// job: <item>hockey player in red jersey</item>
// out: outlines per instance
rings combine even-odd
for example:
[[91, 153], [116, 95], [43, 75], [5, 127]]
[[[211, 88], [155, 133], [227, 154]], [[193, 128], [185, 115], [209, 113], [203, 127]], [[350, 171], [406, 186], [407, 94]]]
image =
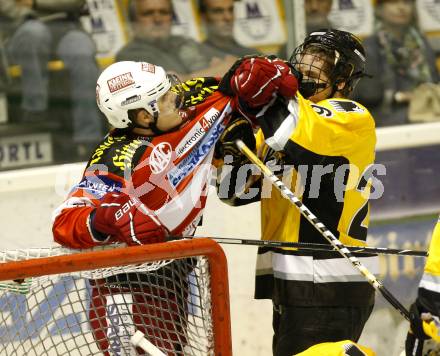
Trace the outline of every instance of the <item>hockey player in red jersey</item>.
[[55, 212], [53, 230], [55, 241], [70, 248], [85, 248], [116, 241], [126, 243], [130, 245], [164, 241], [167, 235], [190, 235], [204, 206], [208, 177], [210, 173], [213, 148], [231, 112], [229, 99], [219, 94], [213, 95], [200, 105], [183, 110], [179, 108], [183, 99], [181, 94], [171, 90], [172, 78], [160, 67], [148, 63], [132, 62], [119, 62], [107, 68], [98, 79], [96, 95], [99, 108], [114, 128], [97, 147], [91, 156], [81, 182], [74, 187], [68, 198]]
[[[180, 90], [171, 90], [174, 79], [160, 67], [149, 63], [131, 62], [119, 62], [107, 68], [98, 79], [96, 94], [97, 104], [109, 122], [114, 128], [97, 147], [91, 156], [81, 181], [73, 188], [67, 199], [54, 213], [53, 235], [56, 242], [71, 248], [86, 248], [113, 242], [120, 242], [132, 245], [165, 241], [168, 235], [187, 236], [193, 232], [204, 207], [211, 169], [213, 149], [218, 137], [224, 129], [231, 111], [228, 98], [219, 93], [211, 96], [198, 106], [182, 109], [184, 97]], [[185, 332], [182, 328], [182, 313], [177, 309], [186, 310], [186, 291], [170, 289], [166, 281], [174, 269], [187, 276], [192, 271], [187, 265], [177, 261], [163, 269], [163, 277], [159, 278], [152, 284], [147, 274], [120, 274], [103, 279], [91, 280], [91, 301], [89, 316], [92, 331], [101, 351], [108, 355], [131, 349], [130, 345], [124, 345], [114, 330], [123, 328], [115, 324], [123, 310], [131, 309], [133, 323], [159, 347], [170, 355], [179, 354], [186, 341]]]
[[[200, 78], [188, 81], [171, 90], [173, 77], [167, 74], [161, 67], [143, 62], [118, 62], [107, 68], [98, 79], [96, 97], [100, 109], [114, 128], [97, 147], [91, 156], [81, 181], [73, 189], [66, 200], [54, 213], [53, 235], [56, 242], [71, 248], [86, 248], [117, 241], [134, 244], [164, 241], [167, 235], [190, 235], [196, 225], [205, 204], [207, 184], [210, 177], [214, 147], [236, 108], [240, 106], [238, 99], [229, 97], [217, 91], [218, 81], [214, 78]], [[255, 97], [255, 103], [268, 102], [278, 90], [284, 95], [294, 95], [296, 91], [296, 80], [286, 63], [280, 60], [276, 67], [266, 58], [256, 58], [253, 70], [267, 71], [266, 76], [260, 74], [261, 84], [253, 82], [246, 93]]]
[[[53, 233], [55, 241], [70, 248], [86, 248], [113, 242], [120, 242], [132, 245], [165, 241], [168, 235], [186, 236], [192, 233], [204, 207], [211, 169], [213, 149], [218, 137], [224, 129], [231, 111], [228, 99], [219, 93], [208, 98], [197, 107], [182, 109], [184, 97], [181, 91], [171, 90], [174, 78], [166, 73], [162, 68], [149, 63], [131, 62], [119, 62], [107, 68], [98, 79], [96, 94], [98, 106], [114, 128], [97, 147], [91, 156], [81, 181], [73, 188], [66, 200], [54, 213]], [[168, 281], [176, 269], [185, 276], [191, 274], [191, 265], [177, 261], [161, 269], [160, 276], [152, 283], [147, 273], [120, 274], [103, 279], [91, 280], [91, 297], [89, 319], [92, 331], [101, 351], [108, 355], [132, 348], [129, 344], [125, 345], [114, 331], [122, 329], [122, 324], [118, 325], [119, 315], [130, 308], [134, 325], [151, 339], [150, 340], [170, 355], [178, 354], [187, 340], [182, 325], [182, 310], [186, 310], [187, 287], [181, 290], [170, 289]]]
[[[176, 85], [175, 78], [167, 73], [159, 66], [143, 62], [118, 62], [104, 70], [97, 82], [96, 95], [97, 104], [113, 128], [91, 155], [81, 180], [72, 190], [65, 201], [54, 213], [53, 232], [55, 242], [71, 248], [86, 248], [114, 242], [120, 242], [132, 245], [167, 241], [167, 236], [188, 236], [192, 234], [203, 212], [212, 166], [214, 147], [232, 116], [233, 109], [240, 104], [236, 100], [217, 91], [218, 80], [214, 78], [200, 78]], [[175, 313], [176, 308], [185, 304], [186, 298], [179, 290], [159, 296], [159, 300], [172, 300], [164, 314], [159, 318], [146, 319], [157, 300], [145, 300], [155, 286], [130, 289], [126, 283], [131, 277], [127, 274], [91, 281], [92, 291], [89, 316], [94, 336], [101, 350], [107, 355], [116, 345], [110, 340], [109, 311], [115, 304], [115, 294], [119, 294], [123, 301], [129, 293], [135, 326], [147, 335], [167, 339], [159, 346], [170, 354], [182, 354], [181, 345], [185, 345], [184, 333], [170, 321], [182, 316]], [[257, 100], [268, 101], [281, 85], [285, 93], [294, 93], [297, 88], [288, 89], [284, 81], [296, 80], [285, 63], [280, 61], [278, 68], [268, 64], [268, 59], [258, 59], [257, 64], [268, 71], [261, 84], [267, 91], [254, 86], [248, 90]], [[159, 321], [165, 324], [164, 336], [156, 335]], [[245, 119], [234, 125], [250, 125]]]

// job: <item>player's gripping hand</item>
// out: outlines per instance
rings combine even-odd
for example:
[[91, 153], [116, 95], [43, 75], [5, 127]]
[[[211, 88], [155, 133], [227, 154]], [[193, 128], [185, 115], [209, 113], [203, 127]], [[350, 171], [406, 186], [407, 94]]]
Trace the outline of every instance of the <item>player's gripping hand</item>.
[[118, 241], [131, 245], [145, 244], [165, 241], [168, 234], [167, 228], [163, 227], [154, 215], [148, 212], [145, 206], [136, 197], [128, 195], [124, 193], [118, 193], [116, 194], [107, 194], [104, 198], [99, 206], [91, 213], [90, 220], [92, 229], [105, 237], [109, 235], [113, 237]]
[[431, 338], [440, 343], [440, 322], [439, 318], [428, 313], [426, 313], [420, 304], [417, 299], [410, 307], [410, 330], [407, 335], [405, 343], [405, 347], [406, 355], [411, 356], [421, 356], [423, 352], [423, 347], [424, 341]]
[[256, 142], [252, 127], [248, 120], [241, 118], [236, 118], [229, 123], [220, 137], [216, 145], [214, 154], [216, 159], [223, 159], [227, 156], [232, 156], [233, 161], [231, 162], [235, 165], [240, 165], [248, 162], [247, 158], [241, 152], [234, 142], [239, 139], [243, 141], [251, 150], [255, 151]]
[[422, 340], [433, 338], [435, 341], [440, 342], [440, 321], [438, 317], [434, 316], [430, 313], [423, 309], [422, 305], [417, 300], [411, 305], [410, 310], [410, 322], [411, 332], [418, 338]]
[[287, 62], [275, 57], [271, 58], [265, 57], [244, 57], [235, 63], [223, 78], [218, 89], [227, 95], [233, 96], [237, 96], [241, 106], [246, 106], [252, 108], [262, 107], [270, 102], [274, 96], [279, 95], [289, 98], [294, 97], [298, 89], [298, 79]]

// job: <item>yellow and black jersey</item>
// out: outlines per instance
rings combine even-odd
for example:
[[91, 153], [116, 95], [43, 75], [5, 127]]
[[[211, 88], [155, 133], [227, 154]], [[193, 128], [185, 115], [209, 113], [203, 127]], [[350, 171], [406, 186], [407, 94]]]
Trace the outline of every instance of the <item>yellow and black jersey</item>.
[[179, 94], [183, 94], [183, 107], [186, 108], [199, 104], [203, 102], [212, 94], [218, 89], [219, 81], [220, 78], [212, 77], [199, 77], [197, 78], [192, 78], [173, 86], [171, 90]]
[[337, 342], [329, 342], [317, 344], [298, 354], [295, 356], [347, 356], [351, 355], [364, 356], [375, 356], [376, 354], [373, 350], [367, 347], [359, 345], [354, 342], [350, 340], [344, 340]]
[[422, 278], [419, 285], [418, 295], [418, 299], [425, 309], [431, 312], [432, 314], [440, 317], [440, 218], [434, 230], [429, 249], [429, 255], [427, 259]]
[[[369, 198], [374, 169], [375, 144], [376, 140], [374, 120], [366, 108], [352, 100], [344, 99], [327, 99], [315, 104], [299, 95], [288, 102], [280, 99], [266, 111], [261, 122], [261, 129], [257, 134], [257, 155], [279, 175], [287, 185], [302, 201], [344, 244], [365, 246], [369, 218]], [[298, 251], [294, 249], [280, 249], [260, 248], [257, 263], [256, 298], [271, 298], [278, 304], [313, 305], [366, 305], [374, 303], [374, 291], [355, 268], [338, 254], [332, 253]], [[318, 243], [327, 243], [324, 237], [301, 215], [297, 209], [274, 188], [270, 189], [269, 184], [262, 184], [261, 195], [262, 238], [266, 240]], [[372, 273], [376, 273], [378, 269], [376, 256], [361, 255], [360, 259]]]

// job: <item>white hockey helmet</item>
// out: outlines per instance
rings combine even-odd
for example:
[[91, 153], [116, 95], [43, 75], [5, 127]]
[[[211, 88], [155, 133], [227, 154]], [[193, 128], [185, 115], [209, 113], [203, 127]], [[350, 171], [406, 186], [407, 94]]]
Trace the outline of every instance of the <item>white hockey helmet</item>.
[[157, 120], [159, 113], [158, 99], [169, 91], [172, 85], [171, 78], [162, 67], [145, 62], [125, 61], [113, 63], [102, 72], [97, 81], [96, 92], [97, 105], [112, 126], [116, 128], [126, 128], [130, 126], [131, 122], [128, 112], [131, 110], [143, 108], [153, 116]]

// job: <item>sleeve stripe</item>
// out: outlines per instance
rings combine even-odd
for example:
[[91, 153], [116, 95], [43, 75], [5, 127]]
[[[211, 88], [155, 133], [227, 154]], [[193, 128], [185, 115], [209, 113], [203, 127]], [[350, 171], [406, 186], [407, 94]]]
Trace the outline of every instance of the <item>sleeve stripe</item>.
[[423, 288], [437, 293], [440, 293], [440, 276], [437, 276], [429, 274], [425, 272], [422, 278], [420, 283], [419, 288]]
[[79, 206], [88, 206], [93, 207], [95, 206], [92, 201], [91, 199], [84, 197], [71, 197], [65, 201], [59, 206], [56, 208], [52, 215], [52, 223], [54, 222], [57, 217], [61, 214], [62, 210], [66, 209], [75, 208]]
[[281, 123], [278, 128], [275, 132], [273, 136], [265, 140], [267, 145], [276, 151], [283, 150], [293, 132], [296, 127], [298, 122], [299, 112], [299, 107], [298, 103], [296, 99], [289, 100], [288, 108], [289, 114]]

